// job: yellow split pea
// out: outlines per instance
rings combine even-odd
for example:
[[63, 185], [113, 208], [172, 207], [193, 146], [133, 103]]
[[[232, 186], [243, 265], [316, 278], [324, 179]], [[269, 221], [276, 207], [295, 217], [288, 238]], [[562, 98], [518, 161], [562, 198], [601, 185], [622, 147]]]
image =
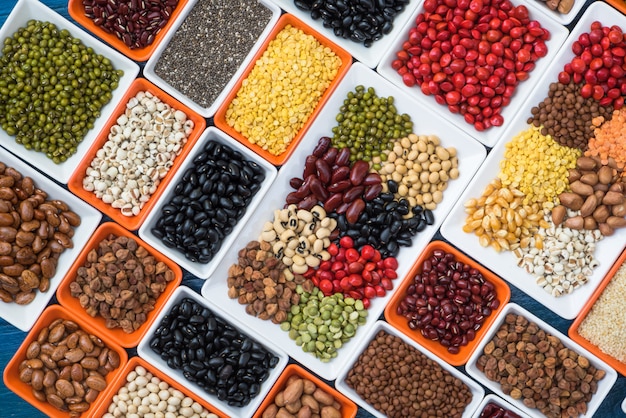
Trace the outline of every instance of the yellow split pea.
[[323, 94], [336, 76], [342, 63], [340, 58], [329, 48], [324, 46], [314, 37], [288, 24], [270, 41], [266, 50], [258, 60], [227, 109], [225, 119], [228, 124], [254, 144], [276, 156], [282, 154], [311, 115]]
[[581, 154], [581, 150], [560, 145], [549, 135], [541, 135], [539, 127], [531, 126], [531, 128], [520, 133], [507, 143], [504, 157], [500, 164], [500, 171], [499, 176], [503, 186], [520, 190], [524, 195], [523, 204], [540, 203], [544, 209], [552, 209], [558, 195], [568, 187], [568, 169], [575, 167], [576, 161]]

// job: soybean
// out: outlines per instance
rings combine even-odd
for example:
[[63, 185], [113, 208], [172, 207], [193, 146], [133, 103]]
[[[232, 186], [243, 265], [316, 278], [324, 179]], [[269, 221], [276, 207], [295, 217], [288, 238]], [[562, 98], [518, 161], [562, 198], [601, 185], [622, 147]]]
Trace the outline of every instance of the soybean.
[[337, 75], [342, 63], [341, 59], [329, 48], [320, 43], [316, 38], [288, 24], [272, 40], [249, 74], [243, 81], [235, 97], [229, 105], [225, 117], [227, 123], [246, 138], [251, 143], [276, 156], [283, 154], [291, 142], [310, 117], [323, 95]]
[[62, 163], [75, 153], [79, 144], [100, 116], [100, 110], [112, 99], [112, 93], [118, 86], [124, 71], [116, 70], [109, 59], [85, 46], [80, 39], [73, 37], [68, 30], [58, 28], [53, 23], [30, 19], [25, 27], [20, 27], [10, 38], [5, 38], [0, 59], [0, 127], [27, 149], [41, 152], [56, 163]]

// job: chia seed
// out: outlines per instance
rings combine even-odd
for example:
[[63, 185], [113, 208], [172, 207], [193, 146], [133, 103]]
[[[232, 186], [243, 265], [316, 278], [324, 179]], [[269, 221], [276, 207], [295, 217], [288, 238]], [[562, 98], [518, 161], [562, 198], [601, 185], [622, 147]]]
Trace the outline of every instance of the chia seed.
[[198, 0], [165, 49], [155, 66], [155, 73], [173, 87], [202, 107], [208, 107], [212, 105], [236, 72], [268, 24], [273, 13], [259, 1], [211, 0]]

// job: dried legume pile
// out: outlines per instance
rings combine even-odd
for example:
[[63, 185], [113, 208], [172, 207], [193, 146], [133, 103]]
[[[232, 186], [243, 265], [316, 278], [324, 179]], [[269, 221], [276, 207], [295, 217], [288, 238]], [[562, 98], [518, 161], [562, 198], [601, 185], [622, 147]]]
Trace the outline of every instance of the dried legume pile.
[[99, 316], [105, 318], [105, 326], [110, 329], [120, 328], [126, 333], [133, 333], [146, 322], [148, 313], [154, 310], [154, 305], [167, 286], [175, 277], [174, 273], [163, 261], [159, 261], [134, 239], [127, 237], [110, 234], [88, 253], [86, 261], [76, 272], [76, 279], [69, 284], [71, 296], [79, 299], [80, 304], [91, 317]]
[[244, 2], [225, 0], [206, 0], [197, 2], [165, 48], [154, 69], [155, 73], [166, 82], [202, 107], [210, 107], [230, 81], [270, 21], [271, 11], [258, 1]]
[[591, 309], [578, 328], [579, 335], [586, 339], [599, 348], [601, 351], [622, 362], [626, 362], [626, 340], [623, 335], [623, 330], [626, 329], [626, 312], [623, 308], [623, 299], [626, 292], [626, 264], [622, 264], [594, 304]]
[[142, 418], [154, 417], [175, 418], [179, 417], [194, 418], [217, 418], [217, 415], [209, 411], [197, 402], [152, 374], [142, 366], [136, 366], [134, 370], [130, 371], [126, 377], [126, 383], [113, 396], [111, 403], [102, 418], [112, 418], [136, 416]]
[[86, 172], [82, 182], [83, 188], [94, 193], [99, 199], [117, 209], [125, 216], [137, 216], [153, 194], [172, 166], [176, 158], [181, 152], [189, 136], [193, 132], [194, 124], [183, 111], [175, 109], [149, 92], [141, 90], [127, 102], [125, 112], [117, 117], [116, 123], [110, 128], [108, 139], [96, 154]]
[[39, 188], [31, 177], [25, 176], [12, 167], [0, 162], [0, 261], [0, 300], [6, 303], [14, 302], [19, 305], [26, 305], [33, 301], [38, 292], [47, 292], [50, 287], [50, 281], [54, 278], [60, 255], [74, 245], [72, 239], [81, 221], [80, 217], [64, 202], [58, 199], [50, 199], [46, 191]]
[[135, 0], [117, 1], [110, 1], [82, 0], [85, 15], [92, 20], [95, 25], [102, 28], [106, 32], [113, 34], [132, 50], [144, 48], [154, 43], [155, 37], [168, 22], [172, 14], [178, 5], [178, 0], [157, 0], [139, 1]]
[[41, 152], [56, 163], [62, 163], [75, 153], [78, 146], [100, 115], [101, 108], [111, 101], [113, 91], [118, 87], [118, 83], [123, 74], [122, 70], [116, 70], [108, 58], [86, 47], [79, 38], [75, 38], [65, 29], [59, 29], [54, 24], [33, 19], [3, 41], [2, 55], [0, 59], [0, 127], [26, 148]]
[[[455, 2], [440, 0], [426, 0], [423, 5], [423, 12], [418, 15], [391, 67], [398, 72], [406, 86], [420, 88], [424, 95], [433, 95], [438, 104], [447, 106], [450, 111], [462, 115], [466, 123], [473, 125], [478, 132], [494, 126], [501, 126], [504, 121], [500, 111], [509, 104], [518, 84], [526, 80], [539, 59], [547, 55], [548, 49], [545, 43], [551, 35], [537, 20], [531, 19], [525, 5], [514, 6], [509, 0], [482, 0], [478, 1], [462, 0]], [[452, 25], [459, 30], [450, 30], [447, 25]]]
[[315, 20], [321, 19], [325, 27], [331, 28], [335, 36], [362, 44], [366, 47], [370, 47], [374, 43], [393, 30], [393, 23], [397, 15], [403, 12], [410, 0], [388, 0], [374, 1], [352, 0], [339, 1], [333, 0], [325, 1], [303, 0], [294, 0], [295, 6], [299, 9], [310, 12], [311, 18]]
[[473, 396], [468, 386], [438, 364], [398, 337], [381, 330], [374, 337], [359, 356], [346, 376], [346, 384], [355, 391], [364, 400], [378, 411], [390, 417], [417, 417], [432, 416], [461, 417], [466, 407], [471, 401]]
[[243, 81], [235, 97], [229, 105], [225, 115], [226, 122], [249, 141], [274, 155], [282, 154], [312, 114], [322, 96], [336, 76], [342, 63], [340, 58], [328, 47], [324, 46], [314, 37], [288, 24], [271, 41], [248, 75]]
[[558, 418], [564, 416], [577, 416], [586, 414], [588, 404], [597, 390], [598, 382], [604, 378], [606, 372], [591, 365], [589, 359], [564, 345], [559, 338], [541, 329], [537, 324], [518, 314], [509, 313], [505, 317], [494, 337], [487, 343], [477, 361], [476, 366], [489, 380], [499, 383], [502, 391], [513, 399], [520, 400], [529, 408], [536, 409], [548, 418]]

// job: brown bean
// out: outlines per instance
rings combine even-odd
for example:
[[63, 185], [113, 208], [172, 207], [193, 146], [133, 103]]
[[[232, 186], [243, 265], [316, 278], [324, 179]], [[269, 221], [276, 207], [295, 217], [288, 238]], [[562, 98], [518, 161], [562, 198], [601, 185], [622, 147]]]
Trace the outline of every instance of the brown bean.
[[53, 406], [58, 409], [62, 409], [64, 405], [63, 399], [57, 394], [53, 393], [49, 394], [47, 394], [46, 399], [48, 403], [49, 403]]
[[45, 372], [40, 369], [36, 369], [38, 370], [33, 370], [30, 382], [31, 387], [35, 390], [38, 391], [42, 390], [44, 388], [43, 381], [45, 374]]
[[53, 387], [57, 379], [57, 376], [55, 372], [51, 370], [47, 370], [44, 375], [43, 382], [44, 387], [48, 388], [49, 387]]
[[69, 410], [73, 412], [77, 412], [81, 413], [87, 411], [90, 407], [90, 403], [86, 402], [77, 402], [79, 403], [70, 404], [68, 407]]
[[64, 338], [66, 331], [65, 324], [62, 322], [53, 326], [50, 330], [48, 337], [48, 341], [53, 344], [58, 342], [63, 338]]
[[9, 187], [0, 187], [0, 200], [12, 201], [12, 200], [17, 198], [15, 193], [13, 189]]
[[3, 241], [11, 243], [14, 242], [15, 238], [17, 234], [17, 229], [11, 226], [0, 226], [0, 241]]
[[57, 263], [55, 259], [50, 258], [46, 258], [42, 260], [40, 264], [42, 272], [42, 276], [48, 278], [53, 278], [56, 273], [56, 269]]
[[92, 403], [95, 401], [98, 396], [100, 392], [100, 391], [97, 390], [92, 388], [88, 388], [85, 395], [85, 401], [91, 404]]
[[114, 368], [115, 368], [119, 367], [121, 359], [120, 358], [119, 354], [114, 350], [109, 350], [107, 357], [107, 361], [110, 366]]
[[106, 380], [99, 374], [92, 374], [85, 379], [85, 384], [88, 388], [100, 391], [104, 390], [106, 387]]
[[73, 396], [75, 392], [72, 383], [68, 380], [62, 379], [58, 379], [55, 383], [55, 389], [57, 390], [57, 394], [63, 399]]
[[0, 226], [12, 226], [14, 222], [14, 219], [11, 213], [0, 213]]
[[72, 211], [63, 211], [62, 214], [67, 220], [69, 224], [73, 227], [79, 227], [81, 223], [81, 219], [79, 215]]
[[85, 357], [85, 353], [82, 349], [78, 348], [74, 348], [67, 351], [64, 356], [66, 359], [70, 361], [70, 363], [75, 363], [79, 362]]
[[26, 305], [32, 302], [36, 296], [33, 290], [29, 292], [20, 292], [16, 294], [15, 299], [15, 303], [19, 305]]
[[33, 359], [39, 357], [39, 356], [41, 352], [41, 345], [38, 341], [34, 340], [36, 341], [31, 342], [27, 348], [26, 353], [26, 358], [29, 359]]

